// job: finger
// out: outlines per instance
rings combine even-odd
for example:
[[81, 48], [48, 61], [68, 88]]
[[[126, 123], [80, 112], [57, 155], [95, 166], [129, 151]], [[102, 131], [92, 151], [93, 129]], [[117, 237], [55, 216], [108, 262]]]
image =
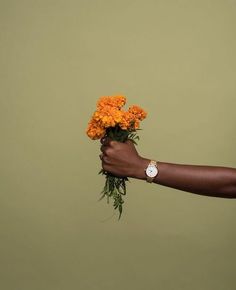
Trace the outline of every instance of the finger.
[[110, 161], [109, 160], [108, 156], [104, 155], [105, 154], [100, 154], [99, 156], [100, 160], [101, 158], [102, 164], [109, 164]]
[[106, 154], [107, 146], [103, 145], [100, 147], [101, 152], [104, 154]]
[[102, 137], [100, 140], [100, 142], [102, 145], [105, 141], [106, 137]]
[[100, 142], [101, 142], [102, 145], [108, 145], [111, 140], [109, 137], [105, 137], [101, 138]]
[[105, 165], [109, 165], [110, 164], [110, 160], [109, 157], [103, 154], [100, 154], [100, 158], [102, 162], [102, 166]]

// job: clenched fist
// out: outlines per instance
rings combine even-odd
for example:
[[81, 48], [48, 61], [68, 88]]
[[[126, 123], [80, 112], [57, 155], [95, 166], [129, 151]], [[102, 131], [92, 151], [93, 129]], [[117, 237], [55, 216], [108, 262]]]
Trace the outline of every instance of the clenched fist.
[[139, 155], [132, 141], [127, 141], [124, 143], [113, 141], [108, 138], [104, 138], [100, 140], [102, 144], [101, 148], [102, 154], [100, 154], [100, 158], [102, 161], [102, 168], [106, 171], [116, 176], [121, 177], [131, 177], [141, 179], [146, 179], [145, 170], [148, 165], [150, 161], [149, 159], [143, 158]]

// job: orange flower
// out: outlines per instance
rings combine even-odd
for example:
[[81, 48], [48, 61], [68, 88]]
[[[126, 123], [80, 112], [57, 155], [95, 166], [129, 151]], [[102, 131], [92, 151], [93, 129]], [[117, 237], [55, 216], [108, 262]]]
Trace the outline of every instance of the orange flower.
[[98, 110], [100, 110], [107, 106], [113, 107], [119, 109], [125, 105], [126, 101], [126, 97], [124, 96], [103, 96], [98, 100], [97, 105]]
[[101, 123], [104, 128], [113, 127], [121, 122], [122, 118], [122, 114], [121, 110], [117, 109], [118, 108], [108, 106], [104, 106], [101, 110], [98, 110], [94, 112], [93, 118], [94, 120]]
[[94, 119], [92, 119], [89, 123], [86, 132], [88, 136], [89, 137], [94, 140], [102, 138], [105, 134], [105, 128], [98, 122], [94, 121]]
[[97, 103], [97, 109], [94, 113], [90, 121], [86, 132], [88, 136], [92, 139], [99, 139], [103, 137], [106, 133], [106, 128], [118, 126], [123, 130], [134, 131], [139, 128], [140, 121], [141, 121], [146, 117], [147, 113], [140, 107], [135, 105], [130, 107], [127, 112], [120, 109], [125, 105], [126, 99], [124, 96], [102, 96]]
[[123, 112], [123, 116], [122, 120], [119, 125], [120, 125], [121, 129], [126, 130], [134, 130], [138, 129], [140, 125], [140, 121], [142, 121], [146, 116], [147, 115], [145, 111], [139, 107], [137, 106], [131, 106], [127, 112]]
[[135, 118], [133, 114], [127, 111], [122, 111], [122, 119], [120, 123], [119, 122], [119, 127], [120, 125], [121, 129], [126, 130], [131, 129], [131, 127], [134, 122], [134, 120]]
[[130, 107], [128, 111], [128, 112], [132, 113], [135, 117], [137, 119], [141, 121], [146, 118], [147, 114], [143, 109], [136, 105], [134, 105]]

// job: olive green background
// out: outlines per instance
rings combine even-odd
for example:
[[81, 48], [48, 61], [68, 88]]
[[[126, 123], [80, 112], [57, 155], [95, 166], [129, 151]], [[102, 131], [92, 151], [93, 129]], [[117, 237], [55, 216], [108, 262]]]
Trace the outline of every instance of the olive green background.
[[54, 1], [0, 0], [0, 147], [0, 290], [115, 290], [119, 289], [208, 290], [236, 289], [236, 201], [204, 197], [134, 180], [129, 183], [122, 219], [118, 222], [111, 205], [107, 205], [105, 200], [98, 202], [105, 178], [96, 174], [100, 168], [99, 143], [89, 140], [85, 134], [87, 123], [94, 110], [97, 99], [103, 95], [125, 94], [129, 105], [138, 104], [148, 112], [148, 117], [142, 124], [138, 149], [142, 156], [175, 163], [218, 165], [236, 167], [236, 113], [236, 0], [167, 1], [147, 0]]

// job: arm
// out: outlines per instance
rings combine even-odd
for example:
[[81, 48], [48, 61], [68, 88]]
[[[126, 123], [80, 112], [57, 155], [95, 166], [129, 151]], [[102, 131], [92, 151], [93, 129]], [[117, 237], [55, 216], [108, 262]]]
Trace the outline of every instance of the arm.
[[[165, 162], [158, 162], [158, 167], [159, 173], [153, 182], [165, 186], [197, 194], [226, 198], [236, 198], [236, 169], [232, 168], [211, 166], [187, 165], [167, 163]], [[103, 169], [118, 176], [123, 176], [146, 180], [145, 170], [151, 159], [141, 157], [138, 153], [132, 142], [128, 141], [125, 143], [107, 140], [103, 142], [101, 149], [103, 153], [101, 156]]]

